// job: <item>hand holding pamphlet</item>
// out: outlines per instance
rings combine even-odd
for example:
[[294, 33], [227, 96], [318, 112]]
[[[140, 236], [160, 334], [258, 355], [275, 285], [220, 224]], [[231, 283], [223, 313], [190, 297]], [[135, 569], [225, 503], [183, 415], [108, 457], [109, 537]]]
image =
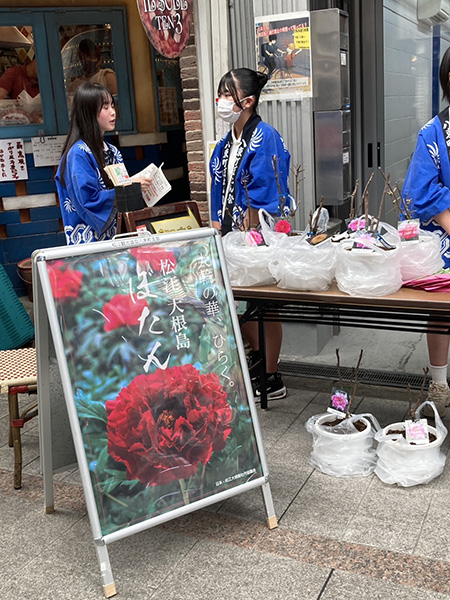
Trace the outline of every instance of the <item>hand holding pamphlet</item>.
[[128, 185], [141, 178], [146, 178], [151, 179], [150, 187], [142, 188], [142, 194], [145, 202], [148, 207], [154, 206], [160, 199], [172, 189], [170, 184], [162, 170], [163, 162], [159, 168], [152, 163], [140, 172], [130, 177], [123, 162], [104, 167], [105, 171], [111, 179], [115, 186]]

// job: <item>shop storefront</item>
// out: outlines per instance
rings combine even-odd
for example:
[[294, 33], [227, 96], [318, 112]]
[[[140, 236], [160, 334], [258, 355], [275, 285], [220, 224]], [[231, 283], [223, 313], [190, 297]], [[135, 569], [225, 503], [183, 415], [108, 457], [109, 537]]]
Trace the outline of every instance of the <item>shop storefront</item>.
[[196, 200], [199, 204], [203, 221], [208, 221], [195, 43], [191, 1], [187, 3], [189, 20], [181, 24], [186, 32], [181, 56], [171, 55], [164, 46], [164, 28], [171, 24], [161, 22], [162, 42], [154, 39], [150, 42], [135, 0], [87, 2], [47, 1], [41, 2], [0, 3], [0, 77], [5, 89], [0, 90], [0, 151], [3, 158], [0, 180], [0, 260], [20, 295], [26, 291], [17, 271], [17, 264], [37, 249], [65, 244], [54, 176], [62, 146], [68, 129], [70, 107], [76, 88], [85, 81], [95, 81], [108, 87], [115, 98], [117, 109], [116, 130], [110, 140], [121, 149], [128, 172], [133, 175], [151, 163], [162, 167], [173, 189], [164, 197], [163, 203]]

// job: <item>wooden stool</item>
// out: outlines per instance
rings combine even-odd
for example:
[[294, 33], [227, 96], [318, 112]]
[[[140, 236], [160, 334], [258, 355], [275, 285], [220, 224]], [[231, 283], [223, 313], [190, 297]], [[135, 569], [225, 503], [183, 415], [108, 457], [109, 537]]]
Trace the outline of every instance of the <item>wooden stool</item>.
[[21, 435], [20, 430], [28, 420], [37, 415], [37, 402], [31, 404], [19, 415], [18, 394], [34, 392], [37, 388], [37, 371], [36, 348], [23, 348], [11, 350], [0, 351], [0, 393], [8, 393], [10, 429], [9, 430], [9, 446], [14, 448], [14, 489], [21, 489], [22, 469], [22, 458]]

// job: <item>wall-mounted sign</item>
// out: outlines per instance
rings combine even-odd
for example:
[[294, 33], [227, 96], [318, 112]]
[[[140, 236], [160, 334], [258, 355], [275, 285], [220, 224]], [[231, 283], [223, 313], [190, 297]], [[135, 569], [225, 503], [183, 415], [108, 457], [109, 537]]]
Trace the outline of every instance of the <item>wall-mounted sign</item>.
[[34, 162], [34, 167], [51, 166], [58, 165], [60, 161], [63, 148], [66, 136], [43, 136], [31, 139]]
[[0, 141], [0, 181], [12, 181], [28, 179], [27, 167], [26, 162], [23, 140], [19, 139], [9, 139]]
[[192, 4], [192, 0], [137, 0], [137, 4], [141, 20], [144, 28], [152, 44], [159, 53], [168, 58], [175, 58], [179, 56], [186, 45], [190, 34], [190, 28]]

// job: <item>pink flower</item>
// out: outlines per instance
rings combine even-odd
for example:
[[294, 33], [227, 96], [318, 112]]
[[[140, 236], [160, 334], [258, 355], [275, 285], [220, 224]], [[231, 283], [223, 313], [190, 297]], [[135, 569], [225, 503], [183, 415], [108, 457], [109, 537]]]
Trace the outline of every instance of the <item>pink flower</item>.
[[255, 230], [251, 230], [247, 232], [246, 231], [245, 240], [245, 244], [249, 246], [257, 246], [262, 245], [263, 241], [263, 239], [262, 234]]
[[334, 393], [331, 398], [332, 403], [332, 407], [340, 410], [344, 410], [346, 407], [348, 403], [347, 395], [345, 393], [339, 392]]
[[361, 217], [359, 217], [354, 219], [348, 224], [348, 228], [352, 231], [357, 231], [361, 229], [364, 229], [366, 225], [365, 220], [365, 218]]
[[290, 233], [292, 229], [291, 225], [287, 220], [283, 219], [276, 222], [274, 229], [276, 232], [281, 233], [289, 234]]

